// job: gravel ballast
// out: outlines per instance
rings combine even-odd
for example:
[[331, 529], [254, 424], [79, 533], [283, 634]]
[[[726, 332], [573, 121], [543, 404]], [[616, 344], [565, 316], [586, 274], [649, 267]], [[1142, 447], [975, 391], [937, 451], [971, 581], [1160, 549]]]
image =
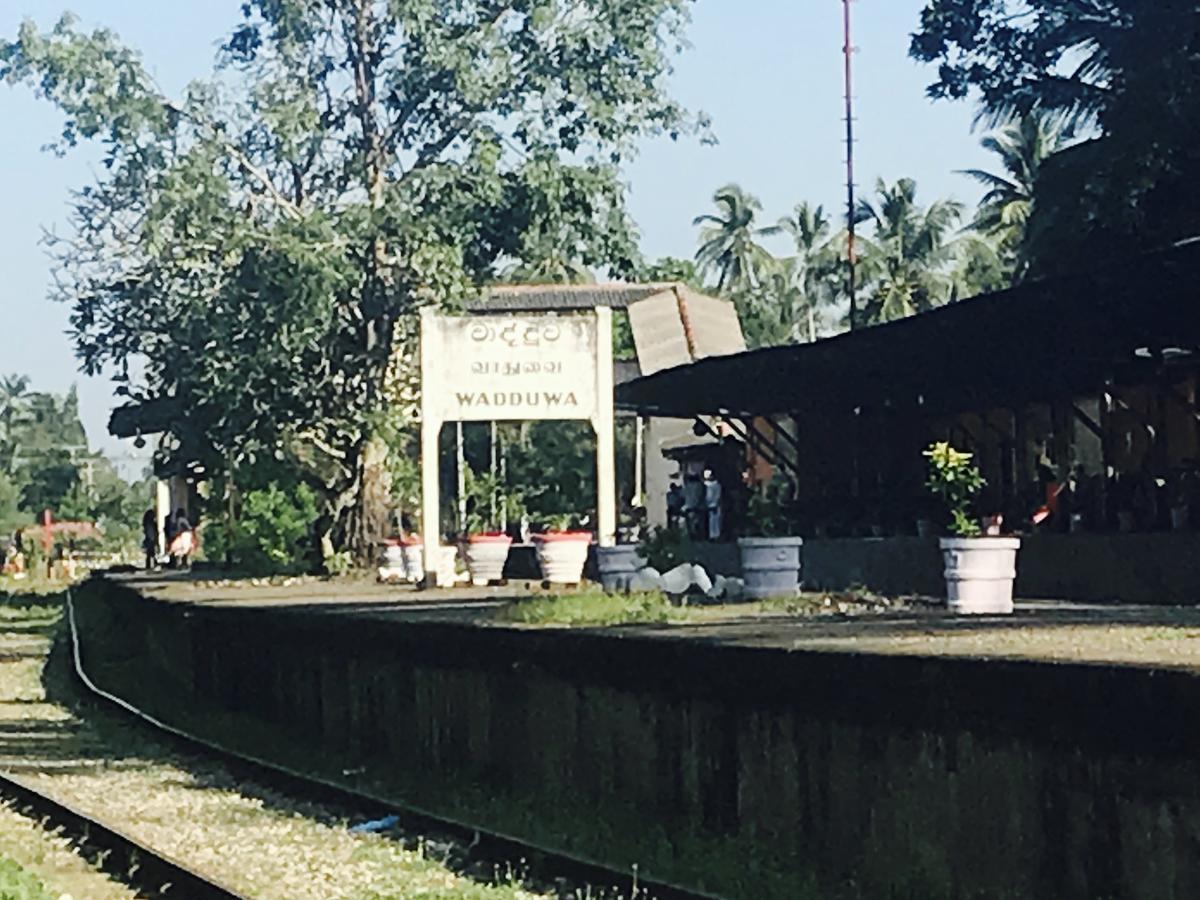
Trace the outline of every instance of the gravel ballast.
[[[9, 771], [43, 793], [125, 831], [129, 836], [253, 896], [265, 898], [466, 898], [518, 900], [540, 896], [507, 877], [488, 884], [461, 874], [445, 861], [461, 858], [458, 848], [396, 834], [351, 832], [352, 815], [297, 801], [259, 785], [240, 782], [220, 763], [182, 753], [160, 742], [143, 727], [72, 695], [64, 645], [51, 652], [61, 628], [61, 607], [52, 601], [35, 607], [0, 593], [0, 771]], [[72, 852], [65, 841], [38, 833], [37, 826], [0, 807], [0, 852], [26, 868], [39, 851], [22, 851], [22, 827], [47, 844], [44, 857], [54, 864], [31, 870], [44, 879], [72, 859], [81, 873], [107, 881]], [[106, 882], [112, 888], [60, 886], [56, 880], [52, 889], [79, 898], [132, 897], [125, 888]]]

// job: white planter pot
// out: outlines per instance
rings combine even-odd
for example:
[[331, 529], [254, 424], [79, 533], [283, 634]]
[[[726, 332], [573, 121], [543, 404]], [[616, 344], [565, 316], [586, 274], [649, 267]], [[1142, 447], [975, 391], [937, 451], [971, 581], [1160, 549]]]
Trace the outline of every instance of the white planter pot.
[[[433, 564], [437, 579], [437, 586], [451, 586], [455, 584], [458, 547], [442, 545], [436, 548], [437, 554]], [[425, 578], [424, 546], [420, 543], [405, 545], [405, 565], [408, 579], [415, 583], [423, 582]]]
[[569, 532], [553, 533], [534, 536], [538, 561], [544, 579], [552, 583], [565, 584], [578, 584], [582, 579], [582, 574], [591, 540], [591, 534], [587, 532]]
[[939, 543], [943, 554], [948, 606], [952, 612], [967, 614], [1007, 614], [1013, 612], [1013, 584], [1016, 574], [1016, 556], [1021, 540], [1015, 537], [979, 537], [975, 538], [942, 538]]
[[380, 582], [391, 583], [398, 583], [408, 580], [404, 556], [404, 549], [398, 541], [389, 540], [382, 546], [378, 561], [377, 577]]
[[473, 535], [468, 538], [465, 548], [466, 563], [473, 585], [482, 586], [502, 579], [504, 568], [512, 541], [507, 535]]
[[424, 548], [422, 543], [410, 543], [403, 544], [403, 558], [407, 581], [418, 583], [424, 579]]
[[646, 560], [639, 554], [637, 544], [623, 544], [618, 546], [597, 548], [597, 561], [601, 583], [604, 590], [608, 592], [629, 592], [630, 584], [635, 573], [646, 566]]
[[800, 554], [803, 541], [800, 537], [747, 537], [738, 539], [745, 588], [744, 596], [750, 599], [759, 599], [775, 596], [793, 595], [799, 590], [801, 561]]

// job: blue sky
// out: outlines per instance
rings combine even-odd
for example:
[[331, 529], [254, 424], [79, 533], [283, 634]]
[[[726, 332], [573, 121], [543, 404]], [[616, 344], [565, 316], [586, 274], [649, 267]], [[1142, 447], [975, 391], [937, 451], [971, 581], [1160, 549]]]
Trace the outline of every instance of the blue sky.
[[[714, 189], [734, 181], [762, 199], [766, 223], [777, 219], [803, 198], [840, 211], [844, 198], [840, 0], [697, 0], [690, 35], [692, 47], [677, 63], [673, 92], [686, 105], [710, 114], [719, 145], [651, 141], [628, 168], [632, 212], [641, 229], [646, 255], [692, 256], [697, 241], [692, 217], [707, 210]], [[29, 373], [38, 389], [62, 391], [77, 382], [92, 443], [118, 455], [133, 452], [105, 437], [106, 416], [114, 403], [109, 382], [80, 375], [66, 335], [67, 308], [45, 300], [52, 269], [40, 241], [43, 227], [63, 229], [68, 191], [87, 182], [96, 154], [85, 147], [62, 160], [39, 149], [56, 136], [60, 122], [54, 110], [22, 90], [0, 85], [0, 353], [0, 373]], [[928, 102], [922, 90], [934, 73], [906, 58], [908, 36], [915, 26], [924, 0], [859, 0], [854, 4], [858, 182], [868, 190], [878, 178], [915, 177], [923, 202], [943, 195], [974, 203], [978, 190], [955, 169], [990, 166], [974, 132], [970, 105]], [[164, 89], [177, 93], [191, 78], [208, 74], [218, 40], [238, 18], [239, 0], [66, 0], [0, 0], [0, 39], [10, 39], [24, 17], [47, 28], [68, 8], [86, 24], [108, 26], [138, 50]]]

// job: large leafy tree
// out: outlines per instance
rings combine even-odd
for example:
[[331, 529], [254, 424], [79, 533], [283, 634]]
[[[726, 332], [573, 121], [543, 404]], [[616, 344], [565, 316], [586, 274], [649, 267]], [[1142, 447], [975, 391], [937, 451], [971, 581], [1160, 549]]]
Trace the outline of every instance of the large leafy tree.
[[697, 291], [703, 292], [703, 279], [697, 265], [693, 260], [670, 257], [663, 257], [653, 261], [644, 262], [637, 272], [637, 280], [646, 283], [681, 283]]
[[875, 198], [860, 200], [855, 219], [873, 226], [872, 237], [863, 241], [863, 269], [866, 276], [864, 320], [870, 323], [889, 321], [934, 308], [957, 297], [956, 269], [960, 248], [958, 228], [964, 209], [959, 202], [941, 199], [924, 208], [916, 202], [916, 183], [907, 177], [890, 185], [878, 179]]
[[761, 212], [761, 202], [734, 183], [717, 190], [712, 197], [718, 212], [702, 214], [694, 219], [693, 225], [700, 227], [700, 246], [695, 256], [703, 274], [716, 276], [716, 289], [720, 292], [734, 293], [753, 288], [760, 283], [763, 268], [770, 263], [770, 255], [757, 241], [761, 231], [756, 225], [756, 218]]
[[972, 168], [963, 172], [987, 189], [975, 214], [972, 227], [984, 235], [995, 239], [998, 249], [1015, 282], [1023, 276], [1027, 263], [1026, 237], [1028, 224], [1034, 205], [1036, 184], [1044, 161], [1059, 148], [1060, 138], [1058, 130], [1045, 124], [1038, 115], [1030, 113], [980, 141], [982, 146], [996, 155], [1000, 163], [1001, 173]]
[[1035, 189], [1036, 204], [1030, 220], [1029, 255], [1032, 269], [1042, 272], [1083, 267], [1094, 258], [1159, 246], [1200, 232], [1200, 10], [1192, 0], [928, 0], [910, 49], [914, 58], [938, 64], [938, 76], [928, 89], [932, 97], [960, 98], [978, 95], [982, 115], [994, 124], [1034, 112], [1050, 122], [1096, 135], [1094, 140], [1054, 155], [1046, 162]]
[[364, 549], [369, 539], [372, 466], [382, 469], [372, 426], [389, 400], [384, 386], [407, 381], [396, 368], [413, 333], [412, 314], [423, 304], [449, 304], [515, 263], [546, 264], [549, 247], [572, 265], [630, 273], [637, 259], [618, 168], [637, 138], [650, 133], [678, 134], [692, 124], [663, 89], [685, 21], [687, 0], [461, 0], [247, 0], [210, 80], [194, 82], [179, 98], [163, 94], [135, 54], [107, 30], [82, 33], [68, 17], [45, 35], [29, 23], [0, 52], [0, 77], [29, 84], [64, 112], [63, 145], [94, 138], [105, 149], [103, 175], [74, 196], [73, 234], [59, 243], [61, 298], [72, 304], [76, 346], [88, 372], [110, 364], [135, 400], [170, 398], [178, 412], [167, 450], [202, 459], [211, 473], [253, 470], [272, 455], [292, 466], [326, 498], [326, 521], [349, 544]]

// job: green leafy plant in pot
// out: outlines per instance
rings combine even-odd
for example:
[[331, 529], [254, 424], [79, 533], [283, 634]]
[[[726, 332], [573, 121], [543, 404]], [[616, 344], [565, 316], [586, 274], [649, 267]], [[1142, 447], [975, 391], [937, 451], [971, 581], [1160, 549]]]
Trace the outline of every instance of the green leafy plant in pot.
[[933, 442], [923, 453], [928, 461], [927, 488], [944, 506], [949, 516], [949, 530], [953, 536], [940, 538], [949, 607], [954, 612], [973, 614], [1011, 613], [1013, 609], [1013, 584], [1016, 573], [1016, 555], [1020, 545], [1018, 537], [982, 536], [979, 521], [972, 514], [976, 496], [986, 483], [971, 454], [954, 448], [947, 442]]
[[922, 453], [929, 461], [929, 469], [925, 485], [945, 507], [950, 516], [949, 529], [953, 535], [960, 537], [973, 537], [980, 534], [980, 526], [971, 513], [975, 497], [986, 483], [978, 468], [972, 463], [973, 454], [956, 450], [947, 442], [935, 442]]
[[467, 511], [463, 552], [472, 583], [478, 586], [501, 580], [513, 538], [501, 529], [501, 521], [505, 516], [510, 521], [521, 516], [521, 498], [519, 492], [507, 490], [492, 473], [476, 473], [468, 467], [465, 474], [466, 500]]

